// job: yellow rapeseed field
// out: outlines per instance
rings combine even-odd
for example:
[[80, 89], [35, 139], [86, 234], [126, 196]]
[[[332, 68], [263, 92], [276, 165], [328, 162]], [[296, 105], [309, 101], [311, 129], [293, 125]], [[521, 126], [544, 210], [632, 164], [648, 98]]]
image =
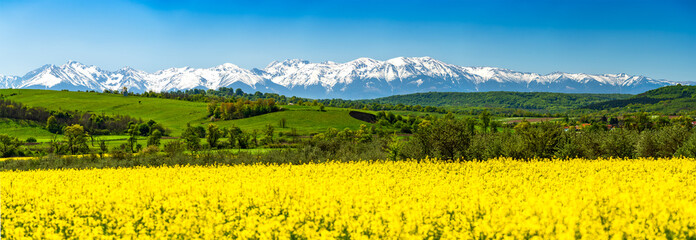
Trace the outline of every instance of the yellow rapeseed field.
[[311, 239], [334, 238], [368, 239], [477, 238], [605, 239], [610, 238], [670, 239], [696, 238], [696, 161], [692, 159], [673, 159], [533, 161], [523, 162], [501, 159], [485, 162], [446, 163], [437, 161], [369, 162], [312, 164], [304, 165], [274, 165], [193, 167], [189, 166], [119, 169], [1, 172], [2, 238], [64, 239], [119, 238], [155, 239], [172, 238], [191, 239], [248, 238], [271, 239], [306, 238]]

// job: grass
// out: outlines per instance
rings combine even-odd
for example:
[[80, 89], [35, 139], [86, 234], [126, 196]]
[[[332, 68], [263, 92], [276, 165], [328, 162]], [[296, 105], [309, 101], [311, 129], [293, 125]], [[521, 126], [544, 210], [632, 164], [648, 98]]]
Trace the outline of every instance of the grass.
[[125, 97], [121, 95], [97, 93], [60, 91], [20, 89], [1, 89], [0, 94], [7, 96], [15, 92], [17, 94], [6, 98], [30, 106], [39, 107], [43, 107], [54, 110], [76, 110], [95, 113], [104, 113], [110, 115], [128, 115], [137, 118], [141, 118], [145, 121], [152, 119], [171, 129], [174, 135], [180, 134], [186, 126], [187, 122], [204, 120], [206, 116], [206, 103], [154, 98], [136, 97]]
[[[57, 110], [75, 110], [112, 115], [116, 114], [127, 115], [137, 118], [142, 118], [145, 122], [149, 119], [155, 120], [172, 130], [172, 136], [179, 136], [186, 127], [187, 123], [206, 125], [211, 122], [206, 118], [207, 110], [206, 103], [154, 98], [137, 97], [131, 96], [125, 97], [121, 95], [97, 93], [22, 89], [1, 89], [0, 93], [8, 99], [31, 106]], [[318, 111], [318, 107], [300, 106], [282, 106], [286, 111], [277, 112], [238, 120], [218, 121], [214, 123], [222, 127], [238, 126], [245, 131], [250, 131], [254, 129], [260, 130], [264, 129], [266, 125], [271, 124], [279, 131], [289, 131], [293, 127], [301, 134], [322, 131], [330, 127], [341, 129], [347, 128], [358, 129], [361, 124], [369, 124], [353, 118], [348, 115], [349, 110], [338, 108], [328, 108], [323, 112]], [[287, 120], [287, 129], [277, 128], [281, 119]]]
[[[268, 124], [274, 126], [276, 132], [289, 132], [294, 128], [299, 134], [306, 135], [312, 133], [325, 131], [328, 128], [335, 128], [341, 130], [347, 128], [355, 130], [359, 128], [361, 124], [371, 125], [370, 123], [364, 122], [351, 117], [349, 114], [350, 109], [334, 108], [326, 108], [324, 112], [317, 111], [317, 107], [293, 106], [283, 106], [286, 110], [254, 117], [227, 121], [218, 121], [214, 123], [221, 127], [229, 127], [234, 126], [239, 127], [245, 131], [250, 131], [254, 129], [261, 131], [265, 129]], [[286, 119], [286, 128], [279, 128], [280, 119]], [[202, 121], [198, 124], [206, 124], [211, 123], [208, 121]]]
[[36, 138], [38, 142], [48, 142], [54, 134], [50, 133], [48, 130], [44, 129], [39, 125], [31, 121], [8, 119], [4, 118], [0, 118], [0, 134], [4, 134], [15, 137], [19, 138], [21, 140], [25, 140], [30, 137]]

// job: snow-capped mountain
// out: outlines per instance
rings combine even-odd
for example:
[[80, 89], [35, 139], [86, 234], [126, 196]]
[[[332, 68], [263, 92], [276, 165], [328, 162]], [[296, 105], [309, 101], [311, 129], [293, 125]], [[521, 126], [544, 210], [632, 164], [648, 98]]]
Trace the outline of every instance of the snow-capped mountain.
[[445, 63], [429, 57], [400, 57], [382, 61], [366, 58], [361, 58], [345, 63], [328, 62], [316, 63], [297, 59], [280, 62], [273, 62], [263, 69], [244, 69], [229, 63], [210, 68], [171, 68], [150, 73], [127, 67], [113, 72], [71, 61], [60, 66], [45, 65], [21, 77], [0, 75], [0, 88], [14, 88], [88, 90], [120, 89], [126, 87], [133, 92], [153, 91], [157, 92], [177, 90], [196, 89], [240, 88], [246, 92], [273, 92], [287, 95], [314, 98], [341, 98], [352, 99], [382, 97], [390, 95], [432, 91], [455, 91], [462, 92], [485, 91], [530, 91], [580, 93], [638, 93], [663, 86], [676, 84], [674, 82], [624, 74], [604, 74], [598, 75], [578, 73], [565, 73], [557, 72], [544, 75], [491, 67], [464, 67]]
[[1, 75], [0, 73], [0, 88], [13, 88], [16, 82], [19, 78], [15, 76], [9, 76]]

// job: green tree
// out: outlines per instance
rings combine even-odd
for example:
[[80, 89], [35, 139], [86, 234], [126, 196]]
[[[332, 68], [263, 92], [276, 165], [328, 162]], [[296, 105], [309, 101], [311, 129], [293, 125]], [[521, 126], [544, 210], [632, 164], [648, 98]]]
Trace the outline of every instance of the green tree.
[[692, 133], [691, 135], [677, 150], [674, 155], [678, 157], [682, 157], [695, 158], [696, 156], [696, 134]]
[[482, 127], [484, 132], [487, 131], [491, 121], [491, 115], [489, 111], [488, 110], [484, 110], [486, 111], [481, 112], [479, 116], [479, 120], [481, 121]]
[[237, 141], [237, 144], [240, 149], [245, 149], [249, 148], [250, 135], [242, 132], [240, 132], [240, 134], [236, 137]]
[[197, 129], [187, 124], [187, 127], [182, 135], [182, 137], [184, 140], [186, 144], [187, 149], [193, 151], [201, 150], [200, 149], [201, 145], [200, 144], [200, 139], [197, 132], [198, 132]]
[[238, 138], [243, 134], [240, 128], [238, 127], [234, 127], [233, 125], [228, 131], [229, 138], [228, 139], [228, 143], [230, 148], [233, 148], [238, 145]]
[[400, 157], [402, 146], [402, 141], [398, 138], [396, 134], [393, 134], [388, 143], [387, 143], [385, 148], [389, 155], [389, 159], [392, 160], [396, 160]]
[[218, 144], [218, 141], [221, 136], [221, 133], [217, 125], [213, 124], [208, 124], [207, 126], [207, 130], [206, 139], [211, 148], [216, 148]]
[[108, 153], [108, 148], [106, 144], [106, 141], [102, 139], [100, 139], [98, 140], [99, 144], [100, 152], [99, 151], [100, 157], [103, 156], [104, 153]]
[[286, 120], [285, 118], [281, 118], [279, 122], [279, 127], [282, 128], [286, 128]]
[[265, 137], [264, 140], [269, 143], [273, 143], [274, 141], [273, 136], [274, 132], [274, 128], [271, 124], [267, 124], [264, 133], [265, 133]]
[[173, 140], [175, 141], [170, 141], [164, 144], [163, 149], [167, 156], [171, 157], [173, 156], [180, 155], [185, 149], [185, 143], [184, 143], [180, 140]]
[[64, 128], [63, 132], [66, 139], [68, 150], [72, 154], [76, 154], [82, 152], [87, 152], [89, 148], [87, 147], [88, 136], [83, 127], [78, 124], [73, 124], [75, 125], [68, 126]]
[[135, 124], [130, 124], [130, 128], [126, 131], [129, 135], [128, 142], [127, 144], [129, 145], [130, 151], [132, 154], [135, 150], [135, 146], [137, 143], [138, 137], [140, 134], [139, 125]]
[[419, 124], [418, 130], [411, 140], [420, 153], [408, 153], [413, 156], [433, 156], [445, 159], [454, 159], [459, 157], [463, 157], [469, 146], [473, 135], [473, 126], [475, 123], [473, 119], [467, 120], [459, 120], [448, 117], [431, 121], [424, 121]]
[[549, 158], [553, 156], [562, 139], [561, 138], [563, 131], [562, 127], [557, 124], [549, 122], [543, 122], [533, 126], [525, 127], [519, 129], [519, 134], [523, 141], [523, 145], [527, 158], [537, 157], [542, 158]]
[[251, 142], [252, 142], [254, 147], [257, 147], [258, 145], [258, 133], [257, 129], [253, 129], [251, 135]]
[[150, 133], [150, 125], [149, 125], [146, 123], [142, 123], [138, 125], [138, 131], [139, 135], [144, 136], [148, 136]]
[[212, 101], [207, 104], [207, 108], [208, 116], [215, 116], [215, 110], [218, 109], [218, 103], [216, 101]]
[[18, 150], [21, 145], [21, 141], [19, 139], [4, 134], [0, 134], [0, 156], [5, 157], [17, 156]]
[[50, 116], [47, 120], [47, 124], [46, 127], [49, 132], [59, 134], [61, 130], [61, 128], [56, 119], [54, 116]]
[[372, 141], [372, 135], [370, 130], [365, 124], [361, 124], [359, 130], [355, 132], [356, 138], [359, 140], [357, 141], [363, 143]]
[[162, 133], [158, 130], [157, 129], [152, 132], [152, 134], [148, 137], [147, 142], [147, 146], [159, 146], [161, 141]]

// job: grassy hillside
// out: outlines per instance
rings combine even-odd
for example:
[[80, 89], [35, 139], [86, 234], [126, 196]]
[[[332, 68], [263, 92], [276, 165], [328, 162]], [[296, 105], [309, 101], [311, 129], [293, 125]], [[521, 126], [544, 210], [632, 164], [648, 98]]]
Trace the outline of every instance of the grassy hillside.
[[[210, 123], [206, 116], [206, 103], [154, 98], [136, 97], [131, 96], [125, 97], [120, 95], [99, 93], [79, 92], [36, 90], [23, 89], [19, 90], [7, 89], [1, 89], [0, 93], [8, 99], [32, 106], [38, 106], [53, 109], [75, 110], [98, 113], [127, 115], [145, 120], [152, 119], [171, 129], [174, 136], [179, 136], [188, 123], [194, 124], [205, 124]], [[321, 131], [331, 127], [341, 129], [346, 128], [357, 129], [362, 124], [366, 123], [350, 117], [347, 109], [335, 108], [328, 108], [323, 112], [318, 111], [318, 107], [294, 106], [281, 106], [286, 110], [244, 119], [214, 122], [222, 127], [236, 126], [245, 130], [262, 129], [269, 123], [277, 127], [281, 119], [286, 118], [288, 129], [278, 129], [278, 131], [290, 131], [290, 128], [295, 128], [300, 134]]]
[[404, 95], [398, 95], [371, 100], [380, 103], [429, 106], [442, 107], [450, 107], [460, 109], [475, 107], [518, 109], [532, 110], [555, 113], [566, 111], [591, 104], [610, 100], [627, 99], [632, 95], [622, 94], [573, 94], [540, 92], [430, 92], [426, 93], [419, 93]]
[[599, 110], [604, 110], [614, 112], [634, 112], [638, 111], [655, 112], [666, 114], [673, 114], [696, 111], [696, 86], [687, 86], [677, 85], [675, 86], [669, 86], [656, 89], [643, 93], [639, 94], [627, 99], [620, 99], [591, 104], [582, 107], [586, 109]]
[[0, 134], [5, 134], [11, 136], [16, 137], [22, 140], [25, 140], [30, 137], [34, 137], [40, 141], [50, 139], [54, 135], [44, 128], [36, 123], [29, 121], [0, 118]]
[[[341, 130], [345, 128], [358, 129], [361, 124], [370, 124], [356, 119], [349, 115], [349, 109], [335, 108], [326, 108], [325, 112], [319, 112], [317, 107], [283, 106], [287, 110], [254, 117], [234, 120], [214, 122], [219, 126], [224, 127], [236, 126], [245, 130], [250, 129], [264, 129], [268, 123], [276, 127], [276, 131], [281, 131], [285, 132], [289, 131], [293, 128], [297, 130], [299, 134], [308, 134], [314, 132], [320, 132], [325, 130], [330, 127]], [[286, 120], [286, 128], [282, 129], [278, 127], [281, 118]], [[198, 124], [205, 124], [210, 123], [207, 121], [202, 121]]]
[[20, 90], [14, 90], [2, 89], [0, 93], [6, 96], [10, 95], [14, 93], [16, 95], [7, 97], [7, 99], [23, 103], [29, 106], [38, 106], [50, 109], [77, 110], [86, 112], [127, 115], [145, 120], [152, 119], [161, 123], [172, 130], [173, 134], [179, 134], [186, 125], [187, 122], [205, 119], [206, 113], [206, 107], [205, 103], [192, 102], [153, 98], [129, 97], [112, 94], [59, 91], [35, 90], [24, 89]]

